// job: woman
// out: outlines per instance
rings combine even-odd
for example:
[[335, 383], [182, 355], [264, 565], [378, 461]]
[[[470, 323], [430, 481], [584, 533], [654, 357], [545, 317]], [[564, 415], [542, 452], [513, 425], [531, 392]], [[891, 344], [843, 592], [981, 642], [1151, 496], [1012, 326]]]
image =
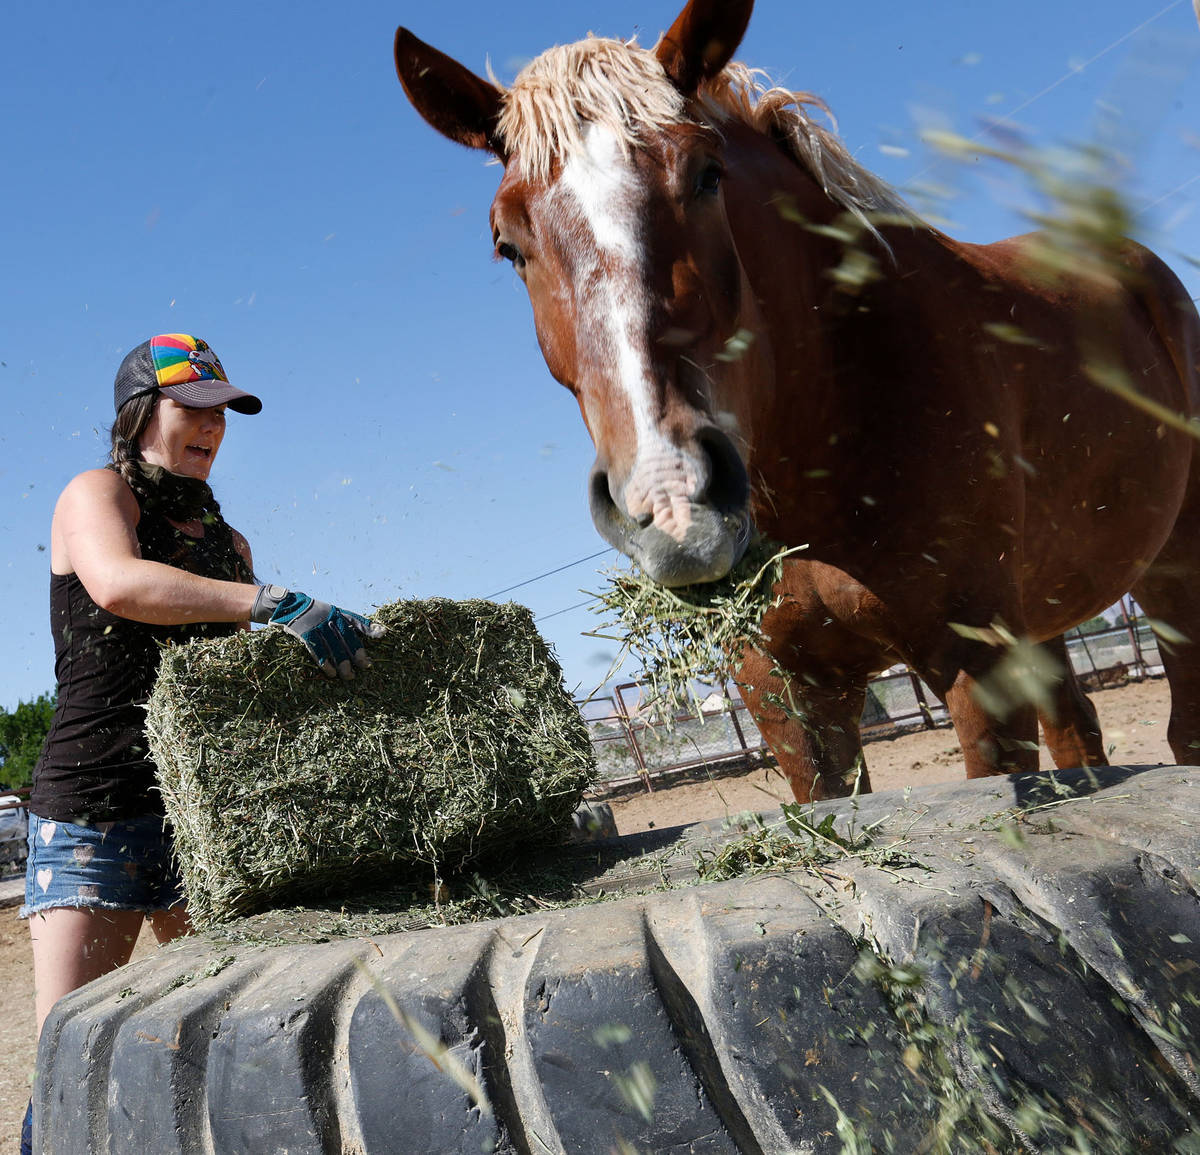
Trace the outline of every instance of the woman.
[[[31, 922], [38, 1032], [59, 997], [127, 962], [146, 916], [161, 944], [190, 929], [143, 729], [144, 705], [154, 682], [161, 645], [248, 629], [250, 621], [278, 623], [301, 639], [326, 675], [350, 678], [369, 665], [362, 640], [382, 632], [366, 619], [282, 587], [256, 584], [247, 540], [226, 524], [206, 482], [225, 435], [226, 410], [255, 415], [262, 408], [260, 399], [230, 385], [220, 361], [204, 341], [186, 334], [162, 334], [142, 343], [122, 360], [114, 385], [116, 419], [111, 432], [111, 464], [75, 476], [58, 499], [51, 528], [51, 620], [56, 652], [57, 709], [33, 778], [25, 904], [19, 912]], [[30, 1150], [32, 1103], [23, 1129], [22, 1152]]]

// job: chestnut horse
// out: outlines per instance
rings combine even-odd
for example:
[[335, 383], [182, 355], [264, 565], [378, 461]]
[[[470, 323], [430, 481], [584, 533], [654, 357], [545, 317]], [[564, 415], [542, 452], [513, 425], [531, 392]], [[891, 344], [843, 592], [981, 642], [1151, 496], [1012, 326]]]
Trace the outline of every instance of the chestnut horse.
[[[1060, 634], [1133, 591], [1148, 613], [1200, 640], [1200, 500], [1188, 423], [1198, 407], [1200, 320], [1182, 285], [1158, 258], [1132, 241], [1116, 246], [1111, 263], [1048, 274], [1037, 234], [981, 245], [961, 243], [924, 224], [807, 112], [817, 99], [760, 84], [757, 73], [731, 61], [747, 25], [753, 0], [692, 0], [653, 50], [597, 37], [542, 53], [504, 90], [399, 29], [395, 44], [398, 75], [413, 106], [437, 130], [504, 163], [491, 217], [496, 254], [511, 262], [527, 287], [540, 346], [552, 375], [575, 395], [598, 454], [590, 478], [591, 514], [600, 533], [666, 586], [720, 579], [740, 557], [752, 530], [805, 550], [786, 564], [779, 605], [764, 617], [767, 652], [748, 651], [737, 679], [799, 800], [869, 789], [858, 730], [868, 678], [898, 660], [910, 665], [949, 707], [970, 777], [1037, 768], [1038, 707], [1030, 697], [999, 705], [988, 694], [1018, 641], [1046, 644], [1064, 668], [1039, 707], [1048, 745], [1058, 766], [1105, 762], [1095, 712], [1070, 674]], [[1200, 744], [1200, 671], [1191, 644], [1178, 641], [1162, 654], [1173, 696], [1169, 740], [1180, 763]]]

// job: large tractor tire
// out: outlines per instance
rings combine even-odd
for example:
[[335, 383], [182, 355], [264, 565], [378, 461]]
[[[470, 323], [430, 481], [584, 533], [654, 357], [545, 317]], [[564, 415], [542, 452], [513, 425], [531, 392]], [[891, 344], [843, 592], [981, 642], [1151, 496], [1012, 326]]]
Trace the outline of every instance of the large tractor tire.
[[536, 915], [368, 939], [247, 949], [194, 939], [88, 986], [57, 1005], [41, 1037], [36, 1090], [36, 1137], [45, 1153], [374, 1153], [841, 1152], [1200, 1152], [1200, 902], [1200, 769], [1165, 767], [1028, 775], [883, 794], [806, 810], [810, 842], [831, 852], [784, 870], [667, 889], [739, 835], [714, 823], [574, 849], [599, 863], [591, 890], [658, 889]]

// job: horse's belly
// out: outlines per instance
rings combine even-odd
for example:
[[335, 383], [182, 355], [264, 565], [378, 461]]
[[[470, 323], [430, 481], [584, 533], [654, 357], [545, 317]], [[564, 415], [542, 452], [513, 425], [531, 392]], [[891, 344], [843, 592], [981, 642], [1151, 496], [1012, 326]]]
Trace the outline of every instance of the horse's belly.
[[1083, 495], [1060, 494], [1060, 500], [1030, 501], [1027, 507], [1021, 579], [1026, 628], [1038, 637], [1050, 637], [1101, 612], [1127, 592], [1153, 562], [1170, 536], [1185, 496], [1188, 480], [1187, 458], [1177, 454], [1144, 461], [1133, 471], [1116, 472]]

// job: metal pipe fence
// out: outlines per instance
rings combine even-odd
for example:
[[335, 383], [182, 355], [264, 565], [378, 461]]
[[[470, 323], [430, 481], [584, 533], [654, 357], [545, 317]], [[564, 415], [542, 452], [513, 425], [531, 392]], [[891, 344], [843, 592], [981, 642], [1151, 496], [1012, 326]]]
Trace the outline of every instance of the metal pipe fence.
[[[634, 681], [615, 686], [610, 694], [579, 703], [590, 732], [597, 761], [600, 789], [640, 788], [651, 791], [668, 780], [691, 773], [726, 774], [773, 763], [773, 758], [735, 684], [706, 688], [697, 713], [677, 713], [669, 723], [646, 704], [645, 687]], [[1065, 639], [1072, 667], [1086, 688], [1094, 689], [1163, 673], [1158, 641], [1148, 621], [1128, 599], [1120, 604], [1118, 625], [1086, 635], [1072, 630]], [[910, 731], [950, 726], [950, 718], [943, 704], [913, 671], [900, 665], [870, 681], [861, 724], [864, 743]]]
[[0, 789], [0, 812], [26, 808], [31, 791], [28, 786], [15, 789]]

